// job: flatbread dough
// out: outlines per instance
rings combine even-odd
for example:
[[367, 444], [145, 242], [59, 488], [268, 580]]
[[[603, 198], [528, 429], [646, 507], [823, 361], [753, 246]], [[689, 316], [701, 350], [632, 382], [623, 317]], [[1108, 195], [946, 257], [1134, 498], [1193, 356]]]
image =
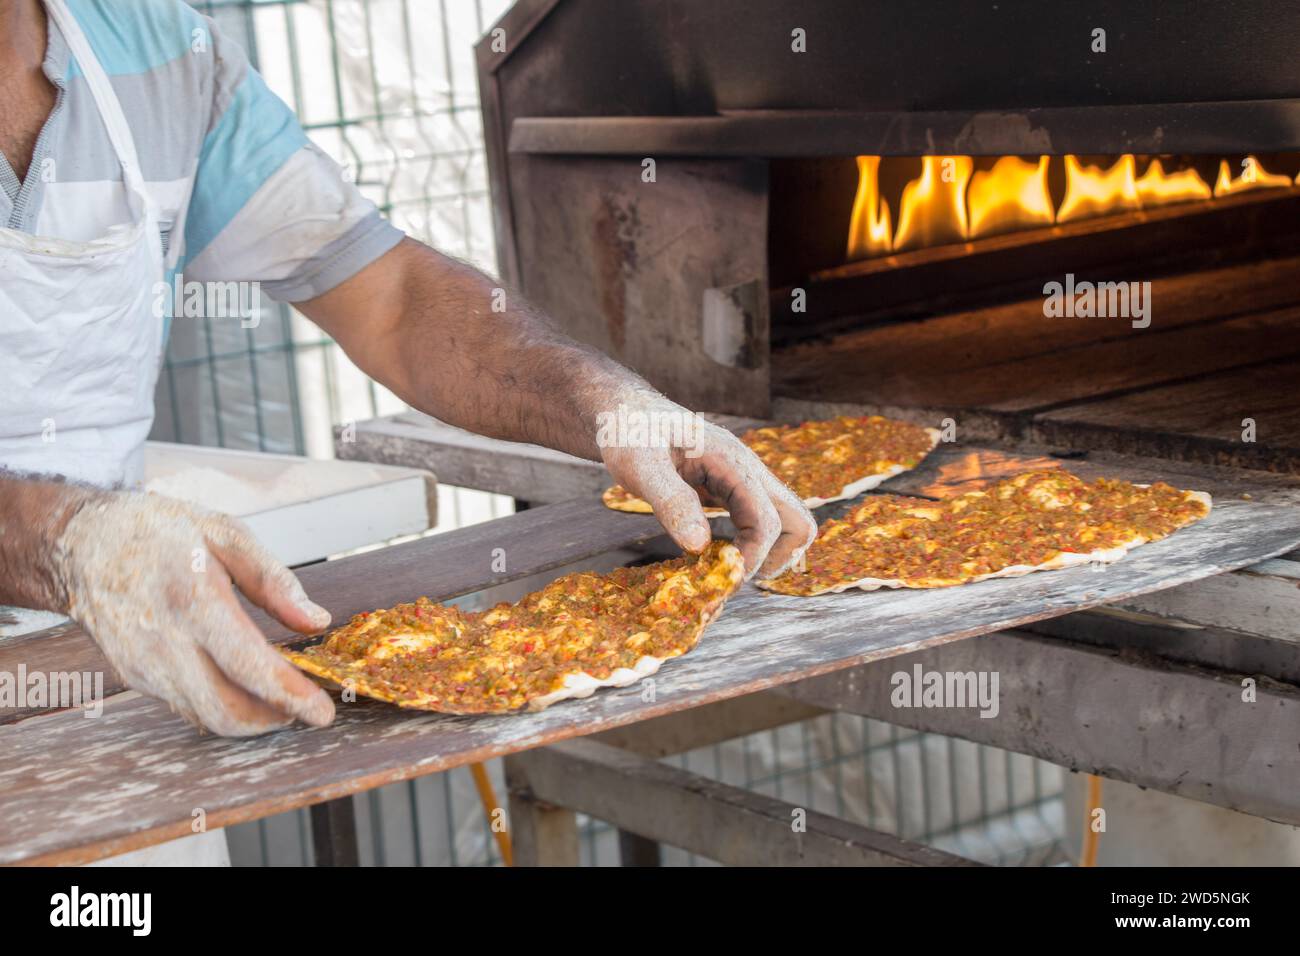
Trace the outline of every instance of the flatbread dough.
[[1108, 479], [1087, 482], [1063, 470], [1026, 472], [982, 489], [940, 501], [885, 495], [871, 497], [841, 519], [826, 521], [805, 557], [804, 567], [758, 584], [760, 588], [788, 595], [808, 596], [857, 589], [945, 587], [1093, 563], [1119, 561], [1130, 549], [1163, 537], [1207, 515], [1213, 505], [1208, 493], [1178, 490], [1162, 483], [1149, 486]]
[[304, 671], [355, 692], [404, 707], [458, 714], [504, 713], [526, 707], [535, 711], [570, 697], [586, 697], [603, 686], [625, 686], [656, 672], [664, 660], [687, 653], [743, 580], [743, 558], [732, 543], [715, 540], [702, 554], [600, 574], [578, 573], [564, 576], [518, 602], [472, 613], [421, 598], [413, 603], [359, 615], [318, 645], [283, 654]]
[[[615, 485], [606, 489], [602, 494], [602, 501], [606, 507], [612, 510], [642, 514], [650, 514], [654, 511], [649, 503], [628, 491], [620, 485]], [[710, 505], [703, 505], [704, 514], [708, 517], [724, 517], [728, 515], [727, 509]]]
[[[811, 508], [857, 496], [918, 465], [937, 445], [941, 436], [938, 430], [876, 416], [856, 417], [843, 416], [832, 420], [805, 422], [799, 425], [773, 426], [748, 431], [738, 437]], [[604, 505], [614, 510], [646, 514], [652, 513], [651, 505], [617, 484], [601, 494]], [[703, 508], [708, 517], [728, 516], [727, 509], [708, 505]]]

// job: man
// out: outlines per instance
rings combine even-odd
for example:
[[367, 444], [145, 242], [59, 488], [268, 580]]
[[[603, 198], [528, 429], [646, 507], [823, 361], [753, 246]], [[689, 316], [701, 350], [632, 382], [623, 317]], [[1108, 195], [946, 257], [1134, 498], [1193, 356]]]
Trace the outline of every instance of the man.
[[709, 425], [673, 447], [601, 447], [597, 439], [602, 413], [657, 417], [688, 414], [611, 360], [558, 334], [546, 318], [512, 295], [506, 313], [493, 312], [493, 281], [399, 233], [305, 137], [292, 115], [209, 20], [173, 0], [0, 0], [0, 304], [0, 371], [7, 385], [0, 415], [0, 603], [67, 614], [82, 624], [130, 686], [161, 698], [193, 722], [227, 736], [255, 734], [298, 720], [324, 726], [334, 717], [331, 698], [271, 650], [235, 599], [235, 588], [290, 627], [307, 634], [328, 626], [329, 614], [309, 600], [295, 578], [233, 520], [135, 491], [166, 329], [153, 308], [153, 286], [181, 269], [186, 281], [253, 280], [321, 325], [362, 369], [416, 408], [484, 435], [545, 445], [604, 463], [616, 480], [651, 503], [668, 533], [685, 549], [698, 552], [710, 539], [697, 488], [730, 508], [748, 573], [775, 574], [802, 554], [816, 531], [805, 507], [731, 434]]

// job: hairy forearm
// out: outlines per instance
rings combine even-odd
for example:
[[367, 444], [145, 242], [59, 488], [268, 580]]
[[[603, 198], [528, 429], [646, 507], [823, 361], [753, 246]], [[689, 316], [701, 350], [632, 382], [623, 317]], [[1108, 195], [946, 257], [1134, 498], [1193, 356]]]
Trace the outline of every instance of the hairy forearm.
[[23, 478], [0, 473], [0, 604], [60, 612], [66, 612], [66, 595], [62, 594], [54, 572], [53, 550], [69, 521], [80, 507], [95, 496], [94, 490], [56, 481]]
[[[366, 323], [368, 329], [358, 331], [337, 320], [326, 325], [357, 363], [412, 406], [459, 427], [493, 437], [540, 444], [594, 460], [600, 457], [595, 440], [598, 414], [619, 396], [650, 388], [642, 380], [601, 353], [561, 334], [550, 320], [515, 293], [475, 269], [414, 242], [406, 242], [379, 262], [392, 286], [381, 293], [381, 301], [356, 305], [393, 313], [388, 321]], [[374, 278], [361, 274], [365, 287], [375, 288]], [[343, 303], [330, 303], [330, 314]]]

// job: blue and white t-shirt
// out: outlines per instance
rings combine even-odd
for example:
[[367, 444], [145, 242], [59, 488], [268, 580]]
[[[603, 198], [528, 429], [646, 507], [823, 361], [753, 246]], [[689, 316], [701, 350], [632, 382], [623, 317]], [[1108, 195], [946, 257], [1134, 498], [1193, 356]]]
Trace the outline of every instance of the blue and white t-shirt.
[[[240, 48], [221, 33], [214, 23], [178, 0], [66, 0], [111, 81], [133, 135], [145, 179], [158, 207], [165, 248], [172, 247], [187, 281], [257, 281], [266, 293], [283, 301], [300, 301], [325, 293], [395, 246], [402, 236], [345, 177], [339, 165], [309, 142], [291, 110], [267, 88]], [[131, 219], [122, 173], [85, 79], [52, 19], [43, 71], [57, 89], [57, 102], [39, 137], [26, 177], [20, 182], [8, 161], [0, 156], [0, 225], [36, 235], [86, 242]]]

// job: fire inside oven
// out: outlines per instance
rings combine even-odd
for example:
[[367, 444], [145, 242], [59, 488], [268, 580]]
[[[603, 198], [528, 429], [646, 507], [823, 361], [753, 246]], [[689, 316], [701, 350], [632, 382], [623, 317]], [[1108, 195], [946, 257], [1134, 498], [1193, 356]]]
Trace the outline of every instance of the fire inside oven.
[[1158, 209], [1264, 190], [1288, 189], [1297, 183], [1294, 157], [1269, 157], [1266, 164], [1256, 157], [1138, 157], [1130, 154], [1117, 157], [1015, 157], [925, 156], [918, 159], [871, 156], [857, 156], [858, 186], [852, 206], [846, 258], [852, 260], [1076, 222], [1110, 214]]
[[1300, 292], [1294, 255], [1300, 251], [1300, 153], [1223, 155], [859, 156], [772, 161], [769, 252], [773, 399], [799, 412], [859, 408], [922, 418], [952, 416], [986, 440], [1029, 439], [1076, 448], [1101, 448], [1295, 470], [1292, 452], [1263, 453], [1258, 428], [1293, 396], [1300, 352]]

